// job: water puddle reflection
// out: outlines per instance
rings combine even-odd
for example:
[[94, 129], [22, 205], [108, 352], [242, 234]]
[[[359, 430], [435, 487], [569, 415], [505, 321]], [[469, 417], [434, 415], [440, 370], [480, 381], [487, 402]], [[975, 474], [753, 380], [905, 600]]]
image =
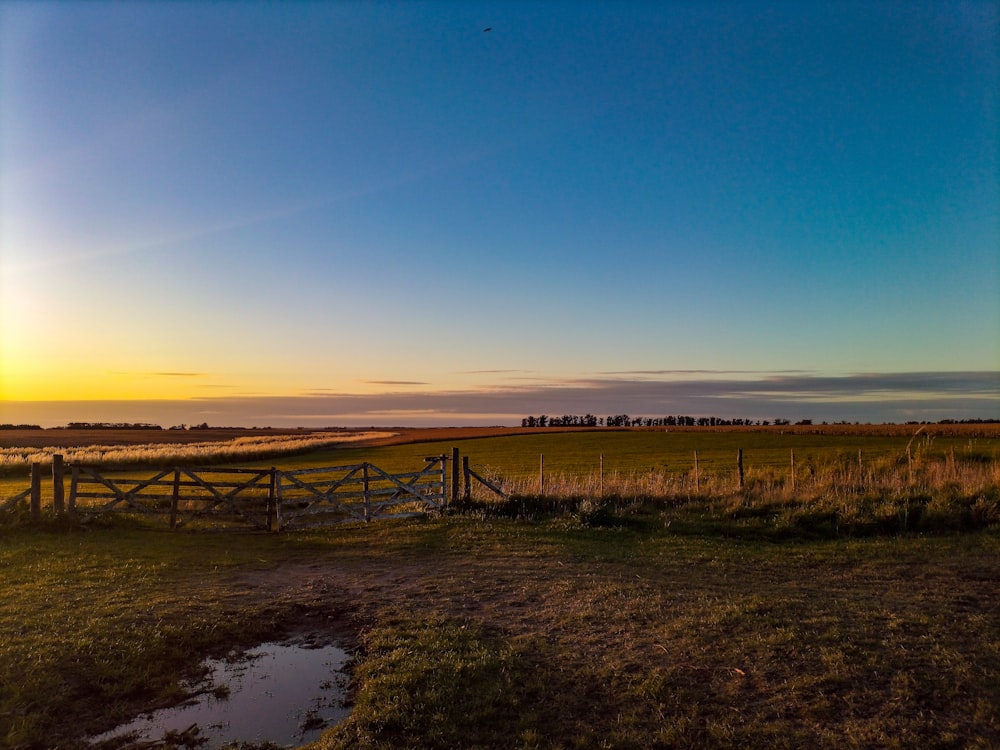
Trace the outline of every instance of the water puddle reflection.
[[[323, 730], [346, 718], [350, 710], [345, 705], [348, 684], [344, 669], [349, 656], [343, 649], [333, 645], [313, 646], [308, 643], [264, 643], [232, 660], [207, 660], [204, 665], [210, 670], [205, 683], [191, 688], [202, 693], [185, 704], [143, 715], [133, 721], [92, 739], [93, 744], [122, 748], [149, 746], [150, 742], [172, 739], [175, 747], [196, 747], [210, 750], [234, 742], [273, 743], [282, 747], [294, 747], [317, 739]], [[127, 735], [130, 743], [107, 742]]]

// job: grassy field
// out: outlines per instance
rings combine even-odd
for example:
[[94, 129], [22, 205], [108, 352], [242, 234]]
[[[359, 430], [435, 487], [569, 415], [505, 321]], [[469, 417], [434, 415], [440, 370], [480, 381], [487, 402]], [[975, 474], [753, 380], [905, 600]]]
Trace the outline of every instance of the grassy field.
[[[424, 457], [458, 448], [478, 473], [516, 497], [529, 499], [519, 507], [530, 509], [538, 496], [565, 501], [562, 508], [593, 514], [630, 512], [647, 505], [686, 506], [691, 513], [678, 512], [678, 523], [690, 516], [712, 517], [720, 527], [768, 534], [807, 531], [829, 536], [920, 530], [949, 530], [979, 528], [1000, 523], [1000, 430], [996, 425], [974, 430], [918, 427], [838, 427], [803, 430], [608, 430], [535, 433], [380, 446], [337, 447], [291, 458], [289, 468], [305, 468], [367, 460], [393, 472], [419, 466]], [[475, 483], [473, 496], [485, 512], [511, 512], [497, 507], [494, 495]], [[744, 483], [741, 489], [736, 459], [739, 451], [743, 453]]]
[[[356, 443], [338, 443], [345, 436], [307, 437], [328, 443], [307, 451], [294, 448], [306, 435], [274, 435], [274, 453], [256, 459], [268, 436], [165, 447], [162, 454], [147, 449], [143, 462], [152, 466], [215, 463], [224, 458], [231, 464], [264, 468], [275, 465], [287, 470], [369, 462], [393, 472], [406, 471], [422, 466], [424, 457], [460, 450], [478, 473], [514, 496], [558, 498], [591, 510], [655, 500], [670, 503], [711, 501], [710, 512], [724, 518], [741, 515], [749, 526], [823, 526], [827, 534], [974, 528], [1000, 523], [1000, 425], [855, 426], [837, 425], [761, 429], [581, 430], [455, 429], [398, 431], [360, 435]], [[27, 476], [0, 477], [0, 502], [27, 488]], [[87, 438], [64, 431], [43, 431], [49, 444], [58, 438], [73, 446]], [[494, 495], [475, 482], [473, 498], [488, 502]], [[744, 484], [741, 489], [737, 469], [737, 451], [743, 454]], [[150, 469], [135, 468], [119, 475], [146, 478]], [[121, 452], [104, 453], [105, 463], [122, 464]], [[44, 503], [48, 503], [52, 483], [43, 483]], [[204, 441], [203, 431], [188, 431], [183, 434]], [[175, 441], [178, 431], [160, 431]], [[122, 440], [139, 438], [123, 433]]]
[[[458, 515], [282, 534], [167, 532], [116, 521], [81, 528], [59, 520], [0, 527], [0, 748], [83, 748], [83, 739], [141, 710], [180, 698], [180, 682], [202, 659], [307, 626], [348, 642], [355, 652], [352, 717], [315, 744], [315, 748], [581, 748], [812, 747], [988, 748], [1000, 746], [1000, 537], [996, 434], [900, 434], [614, 431], [553, 433], [492, 437], [434, 433], [440, 442], [338, 447], [282, 458], [283, 469], [368, 460], [393, 471], [456, 446], [474, 462], [533, 484], [542, 453], [552, 477], [592, 475], [601, 452], [609, 476], [652, 476], [675, 494], [574, 494], [571, 487], [554, 500], [527, 493], [507, 503], [477, 502]], [[892, 471], [897, 483], [913, 467], [916, 481], [886, 490], [875, 484], [876, 473]], [[736, 448], [744, 449], [748, 486], [733, 488]], [[833, 494], [807, 479], [809, 455], [818, 478], [846, 482]], [[702, 494], [691, 490], [693, 450], [705, 472]], [[801, 475], [794, 494], [786, 480], [793, 448]], [[709, 484], [715, 461], [727, 485]]]
[[[282, 467], [303, 468], [368, 460], [390, 470], [405, 469], [429, 455], [449, 454], [454, 445], [479, 468], [490, 468], [512, 479], [537, 478], [541, 455], [549, 473], [582, 476], [597, 473], [603, 454], [605, 472], [624, 474], [656, 472], [676, 475], [691, 472], [697, 450], [700, 467], [708, 472], [735, 472], [737, 450], [743, 449], [746, 466], [754, 469], [787, 468], [792, 450], [802, 467], [835, 459], [856, 460], [860, 450], [864, 461], [905, 460], [908, 446], [912, 457], [943, 458], [952, 455], [981, 463], [1000, 460], [1000, 424], [964, 431], [929, 430], [916, 427], [899, 428], [887, 434], [877, 428], [857, 427], [849, 431], [820, 432], [789, 429], [745, 430], [674, 429], [670, 431], [638, 429], [512, 431], [500, 436], [466, 437], [463, 430], [445, 431], [433, 441], [409, 442], [405, 433], [393, 440], [377, 440], [361, 446], [345, 445], [298, 455], [280, 463]], [[269, 465], [265, 459], [252, 465]], [[434, 431], [419, 431], [423, 436]]]
[[0, 746], [12, 748], [78, 748], [86, 733], [108, 728], [138, 710], [179, 698], [178, 678], [195, 668], [200, 658], [307, 625], [349, 640], [355, 650], [353, 715], [314, 746], [324, 748], [941, 747], [996, 747], [1000, 741], [1000, 575], [997, 570], [1000, 537], [994, 532], [959, 535], [776, 543], [673, 530], [657, 518], [641, 526], [589, 527], [569, 516], [531, 522], [451, 517], [284, 535], [184, 534], [122, 528], [16, 529], [0, 532], [4, 595], [0, 600]]

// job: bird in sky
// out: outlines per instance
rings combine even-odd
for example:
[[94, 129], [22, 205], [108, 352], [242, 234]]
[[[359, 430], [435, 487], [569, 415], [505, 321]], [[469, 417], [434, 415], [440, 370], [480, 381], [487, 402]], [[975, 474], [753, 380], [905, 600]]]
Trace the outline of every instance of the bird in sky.
[[492, 31], [492, 27], [487, 27], [483, 29], [484, 32], [488, 32]]

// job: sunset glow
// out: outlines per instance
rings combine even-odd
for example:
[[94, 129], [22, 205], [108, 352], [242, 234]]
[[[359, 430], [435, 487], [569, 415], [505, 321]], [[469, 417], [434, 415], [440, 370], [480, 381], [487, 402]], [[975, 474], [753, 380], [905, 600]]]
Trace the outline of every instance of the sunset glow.
[[1000, 416], [1000, 224], [997, 5], [987, 2], [787, 4], [676, 3], [342, 3], [320, 4], [35, 3], [13, 1], [0, 10], [0, 421], [57, 424], [83, 419], [288, 425], [518, 423], [525, 414], [559, 411], [896, 421]]

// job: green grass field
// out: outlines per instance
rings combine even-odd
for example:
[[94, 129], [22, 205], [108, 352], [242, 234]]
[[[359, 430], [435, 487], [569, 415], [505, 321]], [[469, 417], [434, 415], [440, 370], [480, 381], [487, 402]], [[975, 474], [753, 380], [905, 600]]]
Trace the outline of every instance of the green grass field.
[[908, 443], [914, 455], [944, 457], [954, 451], [957, 457], [970, 456], [1000, 460], [1000, 435], [989, 438], [818, 434], [771, 431], [632, 431], [600, 430], [577, 432], [557, 432], [368, 448], [332, 448], [281, 461], [281, 467], [295, 468], [368, 460], [392, 471], [412, 466], [426, 456], [449, 453], [454, 445], [477, 466], [489, 466], [510, 477], [535, 477], [539, 470], [539, 457], [544, 456], [547, 471], [582, 475], [598, 472], [602, 453], [606, 473], [655, 472], [681, 473], [692, 470], [695, 450], [705, 471], [734, 471], [737, 451], [742, 449], [747, 467], [787, 467], [792, 450], [800, 462], [827, 462], [843, 456], [855, 460], [860, 449], [864, 458], [876, 461], [889, 457], [905, 459]]

